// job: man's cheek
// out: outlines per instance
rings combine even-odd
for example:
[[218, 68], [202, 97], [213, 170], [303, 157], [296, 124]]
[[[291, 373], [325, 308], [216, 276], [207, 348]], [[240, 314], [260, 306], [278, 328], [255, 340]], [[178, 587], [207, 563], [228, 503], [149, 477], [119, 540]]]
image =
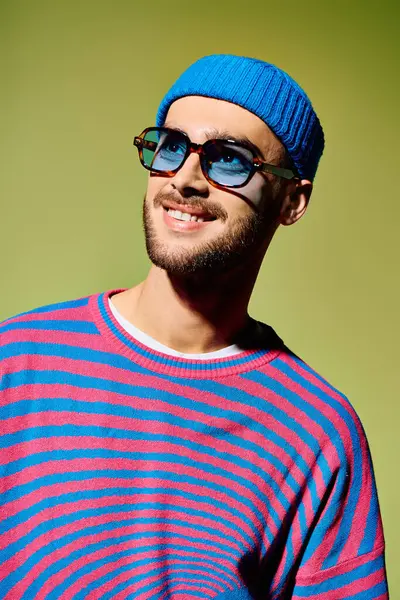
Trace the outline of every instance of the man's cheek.
[[265, 203], [266, 191], [266, 182], [262, 180], [260, 181], [259, 177], [263, 178], [260, 174], [256, 174], [250, 181], [246, 186], [237, 190], [243, 198], [243, 202], [244, 200], [251, 208], [257, 212], [264, 207]]
[[153, 200], [155, 196], [161, 189], [165, 184], [165, 179], [149, 174], [147, 185], [147, 191], [146, 195], [149, 200]]

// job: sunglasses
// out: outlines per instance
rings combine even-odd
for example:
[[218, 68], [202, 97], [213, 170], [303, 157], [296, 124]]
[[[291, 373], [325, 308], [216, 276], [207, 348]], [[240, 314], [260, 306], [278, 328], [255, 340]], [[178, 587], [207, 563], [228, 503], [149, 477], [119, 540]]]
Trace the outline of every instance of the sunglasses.
[[224, 139], [217, 139], [209, 140], [202, 144], [193, 143], [188, 136], [181, 131], [164, 127], [148, 127], [140, 135], [134, 138], [134, 144], [138, 149], [139, 157], [142, 165], [151, 172], [164, 176], [173, 176], [183, 165], [191, 153], [199, 154], [201, 168], [205, 177], [211, 184], [225, 188], [239, 188], [244, 186], [249, 182], [256, 172], [270, 173], [289, 180], [298, 178], [292, 170], [275, 166], [262, 161], [251, 148], [234, 140]]

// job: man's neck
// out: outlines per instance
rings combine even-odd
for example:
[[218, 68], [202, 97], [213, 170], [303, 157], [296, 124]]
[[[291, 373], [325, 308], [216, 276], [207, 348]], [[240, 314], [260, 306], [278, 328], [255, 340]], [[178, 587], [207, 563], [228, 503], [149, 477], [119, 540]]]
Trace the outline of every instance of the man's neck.
[[227, 274], [216, 277], [198, 278], [172, 278], [163, 270], [153, 265], [145, 281], [129, 290], [113, 296], [112, 301], [117, 309], [125, 318], [139, 329], [164, 345], [184, 353], [202, 353], [215, 351], [235, 343], [239, 343], [252, 323], [246, 311], [255, 280], [256, 274], [244, 273]]

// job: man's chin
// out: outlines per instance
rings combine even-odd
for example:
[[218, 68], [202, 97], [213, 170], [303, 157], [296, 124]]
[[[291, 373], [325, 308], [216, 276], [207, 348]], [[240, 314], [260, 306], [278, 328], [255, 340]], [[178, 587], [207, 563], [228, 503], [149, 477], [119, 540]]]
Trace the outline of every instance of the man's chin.
[[178, 277], [187, 277], [201, 274], [209, 270], [209, 264], [207, 267], [207, 261], [204, 261], [203, 257], [186, 255], [182, 253], [178, 253], [154, 251], [154, 249], [148, 248], [148, 255], [151, 262], [157, 267], [167, 272], [169, 275]]
[[186, 252], [181, 250], [174, 252], [161, 247], [155, 247], [151, 243], [147, 245], [148, 255], [152, 263], [159, 268], [167, 272], [170, 276], [181, 277], [194, 277], [219, 275], [235, 269], [246, 262], [245, 256], [230, 252], [225, 248], [208, 248], [196, 251], [190, 251]]

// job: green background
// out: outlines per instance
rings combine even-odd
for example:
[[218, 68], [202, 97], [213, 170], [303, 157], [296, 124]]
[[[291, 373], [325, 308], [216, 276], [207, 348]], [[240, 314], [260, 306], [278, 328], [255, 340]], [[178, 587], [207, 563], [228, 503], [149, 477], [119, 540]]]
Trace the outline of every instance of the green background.
[[399, 372], [397, 347], [399, 338], [399, 142], [399, 2], [327, 1], [157, 1], [145, 3], [133, 0], [96, 1], [72, 0], [0, 0], [0, 169], [2, 288], [0, 303], [0, 319], [45, 304], [140, 282], [148, 270], [141, 225], [141, 205], [147, 179], [132, 145], [132, 137], [154, 122], [158, 103], [171, 83], [189, 63], [205, 53], [225, 52], [255, 56], [277, 64], [294, 76], [310, 96], [323, 124], [327, 140], [308, 214], [295, 226], [279, 230], [265, 261], [252, 300], [252, 315], [272, 324], [290, 347], [350, 397], [364, 424], [372, 451], [387, 542], [387, 559], [391, 598], [400, 599], [398, 526]]

